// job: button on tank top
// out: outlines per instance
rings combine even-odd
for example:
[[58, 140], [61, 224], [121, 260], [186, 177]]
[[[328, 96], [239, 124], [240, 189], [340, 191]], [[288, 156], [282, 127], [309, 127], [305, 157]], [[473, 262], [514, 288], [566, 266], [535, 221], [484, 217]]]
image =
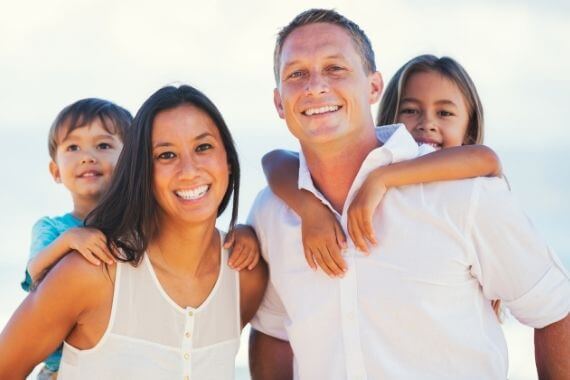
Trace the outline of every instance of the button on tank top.
[[204, 302], [197, 308], [182, 308], [171, 299], [161, 286], [146, 253], [138, 268], [126, 263], [117, 263], [112, 309], [109, 324], [101, 340], [92, 349], [80, 350], [64, 342], [63, 353], [58, 380], [77, 379], [87, 380], [94, 379], [179, 379], [184, 380], [233, 379], [235, 371], [235, 357], [238, 351], [241, 328], [239, 301], [239, 273], [228, 268], [228, 250], [222, 250], [220, 270], [214, 288]]

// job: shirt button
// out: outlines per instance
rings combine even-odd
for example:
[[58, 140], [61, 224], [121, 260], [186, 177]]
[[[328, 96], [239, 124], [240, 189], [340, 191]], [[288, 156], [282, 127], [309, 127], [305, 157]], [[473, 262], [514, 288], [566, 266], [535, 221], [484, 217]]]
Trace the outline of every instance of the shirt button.
[[193, 315], [193, 311], [189, 311], [188, 314], [188, 316], [192, 317]]
[[187, 338], [190, 338], [191, 334], [188, 330], [185, 334], [186, 339]]
[[352, 320], [350, 321], [354, 320], [355, 316], [356, 315], [352, 312], [348, 312], [346, 316], [348, 320]]
[[190, 358], [190, 354], [189, 353], [185, 353], [184, 355], [184, 359], [187, 360]]
[[189, 376], [184, 376], [184, 380], [189, 380], [190, 379]]

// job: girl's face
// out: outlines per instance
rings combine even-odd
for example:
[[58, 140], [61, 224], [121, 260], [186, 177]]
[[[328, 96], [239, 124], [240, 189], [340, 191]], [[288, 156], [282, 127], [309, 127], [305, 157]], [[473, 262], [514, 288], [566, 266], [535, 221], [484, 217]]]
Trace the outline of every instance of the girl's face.
[[468, 127], [469, 119], [469, 110], [462, 93], [456, 84], [439, 73], [432, 71], [414, 73], [409, 77], [404, 87], [399, 107], [399, 113], [397, 117], [397, 121], [405, 124], [408, 130], [419, 144], [429, 144], [438, 149], [463, 145]]
[[225, 148], [218, 129], [212, 119], [203, 111], [194, 106], [186, 104], [172, 109], [159, 112], [154, 119], [152, 134], [153, 176], [152, 180], [154, 196], [158, 204], [160, 221], [189, 224], [209, 222], [214, 223], [217, 216], [217, 210], [228, 187], [229, 179], [229, 168]]

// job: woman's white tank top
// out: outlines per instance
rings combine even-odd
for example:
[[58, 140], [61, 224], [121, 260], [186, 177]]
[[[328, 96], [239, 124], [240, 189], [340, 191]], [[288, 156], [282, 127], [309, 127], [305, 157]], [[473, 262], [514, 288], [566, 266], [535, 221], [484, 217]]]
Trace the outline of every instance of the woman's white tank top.
[[180, 307], [169, 297], [160, 284], [146, 253], [138, 268], [126, 263], [117, 263], [112, 309], [109, 324], [102, 338], [94, 348], [80, 351], [65, 342], [58, 380], [77, 379], [154, 379], [187, 379], [233, 379], [235, 371], [235, 357], [238, 350], [241, 329], [239, 299], [239, 273], [227, 267], [228, 251], [222, 249], [220, 271], [213, 289], [206, 299], [198, 308]]

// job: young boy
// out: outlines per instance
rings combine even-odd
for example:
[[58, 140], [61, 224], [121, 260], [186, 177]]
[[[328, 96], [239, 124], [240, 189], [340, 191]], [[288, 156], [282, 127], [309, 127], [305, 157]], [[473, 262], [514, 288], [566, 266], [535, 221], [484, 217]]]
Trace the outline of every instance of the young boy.
[[[109, 186], [114, 168], [122, 148], [124, 135], [132, 120], [131, 114], [125, 109], [105, 100], [93, 98], [87, 98], [76, 102], [63, 109], [56, 118], [49, 131], [48, 144], [51, 160], [49, 166], [50, 173], [57, 183], [62, 183], [70, 191], [73, 202], [73, 210], [61, 216], [41, 218], [32, 228], [32, 241], [24, 280], [21, 285], [24, 290], [31, 291], [49, 269], [70, 251], [76, 250], [92, 263], [99, 266], [102, 260], [109, 265], [115, 262], [107, 247], [105, 237], [100, 231], [82, 227], [84, 218], [96, 205]], [[55, 379], [61, 357], [61, 347], [46, 359], [38, 379]]]

